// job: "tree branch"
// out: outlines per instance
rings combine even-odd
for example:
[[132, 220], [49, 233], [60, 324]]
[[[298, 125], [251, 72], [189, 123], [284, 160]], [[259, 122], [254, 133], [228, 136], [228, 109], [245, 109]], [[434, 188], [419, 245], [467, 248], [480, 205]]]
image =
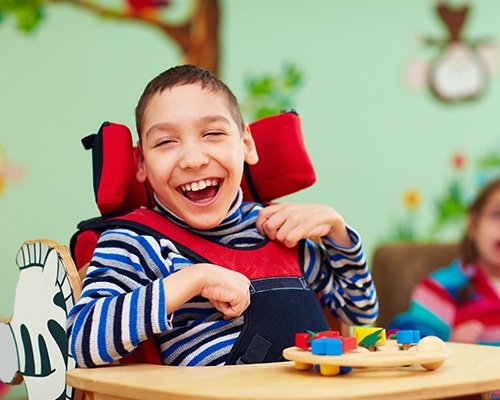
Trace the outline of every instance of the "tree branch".
[[219, 11], [218, 0], [196, 0], [193, 12], [189, 19], [184, 23], [177, 25], [169, 24], [154, 16], [144, 13], [130, 12], [126, 10], [118, 10], [108, 8], [87, 0], [47, 0], [53, 3], [66, 3], [103, 17], [118, 20], [125, 20], [139, 22], [157, 28], [166, 36], [174, 40], [181, 49], [185, 57], [187, 63], [194, 64], [209, 70], [217, 74], [219, 62], [219, 37], [218, 33], [219, 23]]
[[188, 47], [189, 39], [189, 22], [179, 25], [172, 25], [168, 24], [163, 21], [144, 14], [112, 9], [104, 7], [95, 3], [83, 0], [48, 0], [53, 3], [67, 3], [92, 13], [106, 18], [110, 18], [118, 20], [125, 20], [137, 22], [152, 26], [160, 30], [164, 34], [172, 39], [184, 50]]

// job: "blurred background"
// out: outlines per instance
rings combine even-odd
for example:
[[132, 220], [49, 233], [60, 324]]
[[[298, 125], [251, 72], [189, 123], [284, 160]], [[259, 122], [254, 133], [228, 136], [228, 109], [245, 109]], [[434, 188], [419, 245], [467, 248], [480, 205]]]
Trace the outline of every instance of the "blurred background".
[[[25, 239], [49, 238], [67, 246], [78, 221], [98, 215], [93, 196], [90, 152], [84, 150], [80, 141], [107, 120], [127, 124], [135, 133], [133, 113], [139, 97], [148, 81], [168, 67], [186, 62], [196, 63], [217, 73], [236, 94], [248, 121], [292, 107], [300, 113], [306, 145], [316, 169], [317, 184], [282, 200], [330, 204], [361, 234], [369, 261], [379, 244], [397, 241], [456, 241], [460, 238], [465, 208], [480, 186], [500, 172], [500, 54], [500, 2], [493, 0], [455, 1], [399, 0], [273, 0], [0, 0], [0, 227], [0, 318], [11, 318], [18, 272], [14, 257]], [[3, 395], [5, 399], [23, 396], [22, 387]]]

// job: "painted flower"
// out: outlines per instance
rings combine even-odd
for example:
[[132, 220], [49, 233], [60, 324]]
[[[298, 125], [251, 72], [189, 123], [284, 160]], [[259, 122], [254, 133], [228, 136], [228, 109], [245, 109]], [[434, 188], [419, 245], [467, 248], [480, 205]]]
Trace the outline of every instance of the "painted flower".
[[8, 164], [7, 159], [1, 147], [0, 148], [0, 197], [4, 192], [7, 185], [7, 181], [12, 180], [20, 180], [23, 176], [23, 172], [20, 167]]
[[462, 153], [458, 152], [452, 155], [452, 165], [454, 169], [459, 170], [463, 169], [465, 165], [466, 159], [465, 155]]
[[403, 198], [403, 203], [406, 209], [412, 210], [418, 208], [421, 202], [421, 198], [420, 193], [418, 190], [414, 189], [409, 189], [404, 193]]
[[0, 382], [0, 398], [1, 398], [8, 393], [7, 392], [10, 390], [10, 387], [7, 385]]

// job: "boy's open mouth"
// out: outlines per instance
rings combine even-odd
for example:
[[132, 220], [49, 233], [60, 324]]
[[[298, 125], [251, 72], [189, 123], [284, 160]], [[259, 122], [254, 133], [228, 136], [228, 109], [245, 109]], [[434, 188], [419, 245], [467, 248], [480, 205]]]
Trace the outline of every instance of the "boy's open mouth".
[[208, 201], [212, 199], [218, 193], [220, 180], [215, 178], [210, 179], [204, 179], [196, 182], [192, 182], [188, 184], [182, 185], [180, 186], [181, 191], [185, 197], [194, 202], [199, 202]]

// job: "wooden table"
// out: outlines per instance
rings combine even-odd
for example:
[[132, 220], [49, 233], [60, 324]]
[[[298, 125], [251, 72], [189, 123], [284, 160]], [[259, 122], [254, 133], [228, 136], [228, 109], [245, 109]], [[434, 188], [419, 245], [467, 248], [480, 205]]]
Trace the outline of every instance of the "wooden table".
[[145, 365], [112, 366], [90, 369], [75, 369], [67, 372], [67, 381], [69, 385], [86, 391], [93, 400], [156, 400], [160, 399], [179, 400], [193, 399], [206, 400], [258, 400], [355, 399], [402, 399], [406, 400], [451, 398], [474, 394], [484, 394], [473, 398], [488, 399], [487, 393], [500, 389], [500, 347], [481, 346], [464, 344], [448, 343], [453, 352], [441, 367], [434, 371], [428, 371], [417, 365], [408, 367], [355, 369], [348, 374], [330, 377], [320, 375], [316, 370], [300, 371], [295, 369], [293, 362], [217, 367], [180, 367]]

